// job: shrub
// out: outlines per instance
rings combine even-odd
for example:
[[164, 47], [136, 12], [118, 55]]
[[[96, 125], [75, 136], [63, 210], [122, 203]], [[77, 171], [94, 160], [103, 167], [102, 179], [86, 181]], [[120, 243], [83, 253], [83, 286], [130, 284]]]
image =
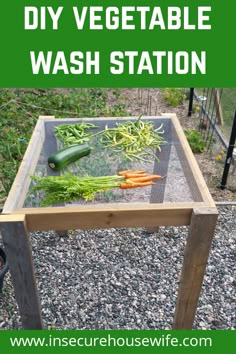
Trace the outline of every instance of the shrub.
[[176, 107], [182, 104], [186, 98], [186, 94], [182, 88], [168, 88], [164, 89], [164, 97], [167, 103], [172, 106]]
[[204, 151], [206, 144], [200, 133], [194, 129], [187, 129], [185, 130], [184, 131], [186, 136], [189, 144], [191, 148], [194, 153], [201, 153]]

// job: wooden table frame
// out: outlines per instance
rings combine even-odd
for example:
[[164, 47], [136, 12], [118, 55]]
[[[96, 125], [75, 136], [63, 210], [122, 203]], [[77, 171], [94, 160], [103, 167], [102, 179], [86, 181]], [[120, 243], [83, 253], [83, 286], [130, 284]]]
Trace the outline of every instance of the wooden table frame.
[[189, 225], [189, 233], [186, 244], [173, 325], [173, 329], [191, 329], [193, 324], [201, 289], [203, 279], [217, 220], [218, 212], [180, 125], [177, 118], [174, 114], [164, 114], [159, 117], [171, 119], [184, 150], [185, 155], [202, 197], [202, 202], [176, 203], [111, 204], [96, 206], [59, 207], [43, 208], [22, 208], [30, 183], [30, 176], [34, 172], [44, 140], [43, 127], [46, 121], [54, 119], [54, 117], [39, 117], [38, 121], [21, 165], [3, 209], [0, 219], [1, 232], [5, 249], [8, 259], [12, 280], [22, 322], [23, 328], [28, 329], [43, 329], [40, 304], [34, 272], [31, 249], [28, 232], [37, 231], [79, 229], [92, 229], [109, 228], [174, 226]]

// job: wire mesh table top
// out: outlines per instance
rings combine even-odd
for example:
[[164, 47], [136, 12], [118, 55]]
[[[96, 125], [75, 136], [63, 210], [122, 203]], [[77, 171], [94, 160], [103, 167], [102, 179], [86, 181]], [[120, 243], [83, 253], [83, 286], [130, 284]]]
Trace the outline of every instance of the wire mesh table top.
[[[105, 148], [99, 144], [99, 138], [93, 139], [91, 143], [92, 151], [90, 155], [81, 159], [77, 162], [71, 165], [67, 170], [78, 176], [88, 175], [93, 176], [115, 175], [118, 171], [129, 169], [138, 170], [142, 169], [151, 174], [158, 174], [164, 177], [157, 181], [154, 186], [127, 190], [123, 190], [116, 188], [108, 192], [102, 193], [98, 193], [93, 202], [87, 202], [80, 200], [72, 204], [86, 204], [109, 203], [113, 204], [126, 203], [148, 203], [199, 202], [203, 201], [201, 194], [196, 182], [175, 128], [171, 119], [158, 117], [159, 118], [145, 117], [145, 119], [153, 122], [155, 128], [163, 125], [165, 143], [161, 147], [161, 151], [156, 150], [155, 153], [159, 161], [152, 159], [152, 162], [134, 161], [130, 161], [110, 149]], [[34, 174], [39, 176], [58, 175], [59, 173], [51, 170], [47, 165], [47, 158], [61, 147], [60, 143], [55, 136], [55, 127], [61, 124], [76, 124], [84, 119], [56, 119], [52, 121], [45, 121], [45, 138]], [[94, 118], [85, 120], [94, 124], [99, 128], [91, 130], [96, 132], [105, 129], [105, 126], [112, 128], [116, 126], [117, 120], [108, 118]], [[31, 186], [24, 203], [24, 207], [28, 208], [33, 207], [39, 207], [42, 199], [42, 193], [31, 193]], [[135, 119], [134, 118], [120, 118], [117, 122], [121, 123], [124, 121]]]

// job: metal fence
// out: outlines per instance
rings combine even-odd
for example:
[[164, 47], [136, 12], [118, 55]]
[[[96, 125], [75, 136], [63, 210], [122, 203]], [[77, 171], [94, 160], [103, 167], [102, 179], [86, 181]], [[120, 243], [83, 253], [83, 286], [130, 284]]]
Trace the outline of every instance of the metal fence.
[[[199, 112], [199, 121], [198, 128], [206, 144], [206, 148], [208, 151], [215, 136], [223, 146], [223, 148], [227, 150], [226, 154], [223, 172], [221, 180], [220, 188], [223, 189], [226, 187], [230, 166], [233, 165], [233, 173], [236, 168], [236, 150], [235, 146], [236, 134], [236, 90], [235, 93], [235, 107], [231, 106], [228, 110], [225, 109], [226, 105], [224, 99], [227, 93], [226, 89], [210, 88], [198, 89], [190, 88], [189, 101], [188, 116], [191, 116], [194, 111], [194, 107], [198, 106]], [[230, 120], [230, 113], [232, 118]]]

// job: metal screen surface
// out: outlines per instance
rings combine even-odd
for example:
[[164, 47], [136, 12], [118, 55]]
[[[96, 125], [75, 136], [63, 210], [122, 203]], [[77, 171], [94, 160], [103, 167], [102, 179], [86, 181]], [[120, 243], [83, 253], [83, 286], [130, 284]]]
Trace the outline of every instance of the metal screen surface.
[[[94, 204], [113, 203], [152, 203], [175, 202], [201, 202], [203, 201], [199, 190], [180, 142], [177, 135], [171, 119], [165, 118], [152, 119], [154, 118], [144, 118], [154, 122], [156, 128], [163, 124], [165, 142], [161, 147], [161, 151], [158, 150], [154, 151], [160, 162], [158, 162], [153, 159], [149, 162], [137, 161], [129, 161], [121, 155], [116, 153], [111, 149], [104, 148], [99, 141], [99, 135], [93, 138], [90, 143], [92, 150], [89, 156], [84, 157], [61, 172], [62, 173], [69, 171], [78, 176], [88, 175], [93, 176], [115, 175], [118, 171], [130, 169], [137, 170], [144, 170], [151, 174], [158, 174], [164, 177], [156, 181], [155, 185], [146, 187], [124, 190], [115, 188], [110, 191], [97, 194], [95, 199], [91, 202], [87, 202], [83, 200], [78, 200], [74, 205], [84, 204], [89, 205]], [[57, 119], [54, 121], [45, 121], [45, 139], [38, 163], [34, 174], [38, 176], [59, 175], [59, 172], [52, 171], [47, 165], [47, 160], [50, 155], [62, 147], [61, 143], [56, 139], [54, 132], [55, 125], [64, 124], [76, 124], [83, 119], [75, 119], [68, 121], [61, 119]], [[117, 122], [114, 120], [94, 118], [85, 120], [96, 125], [98, 129], [92, 129], [92, 133], [96, 133], [107, 126], [110, 128], [115, 127], [117, 123], [121, 123], [128, 120], [127, 118], [121, 119]], [[32, 183], [23, 207], [39, 207], [43, 197], [43, 192], [32, 193]], [[69, 201], [67, 205], [71, 205]]]

